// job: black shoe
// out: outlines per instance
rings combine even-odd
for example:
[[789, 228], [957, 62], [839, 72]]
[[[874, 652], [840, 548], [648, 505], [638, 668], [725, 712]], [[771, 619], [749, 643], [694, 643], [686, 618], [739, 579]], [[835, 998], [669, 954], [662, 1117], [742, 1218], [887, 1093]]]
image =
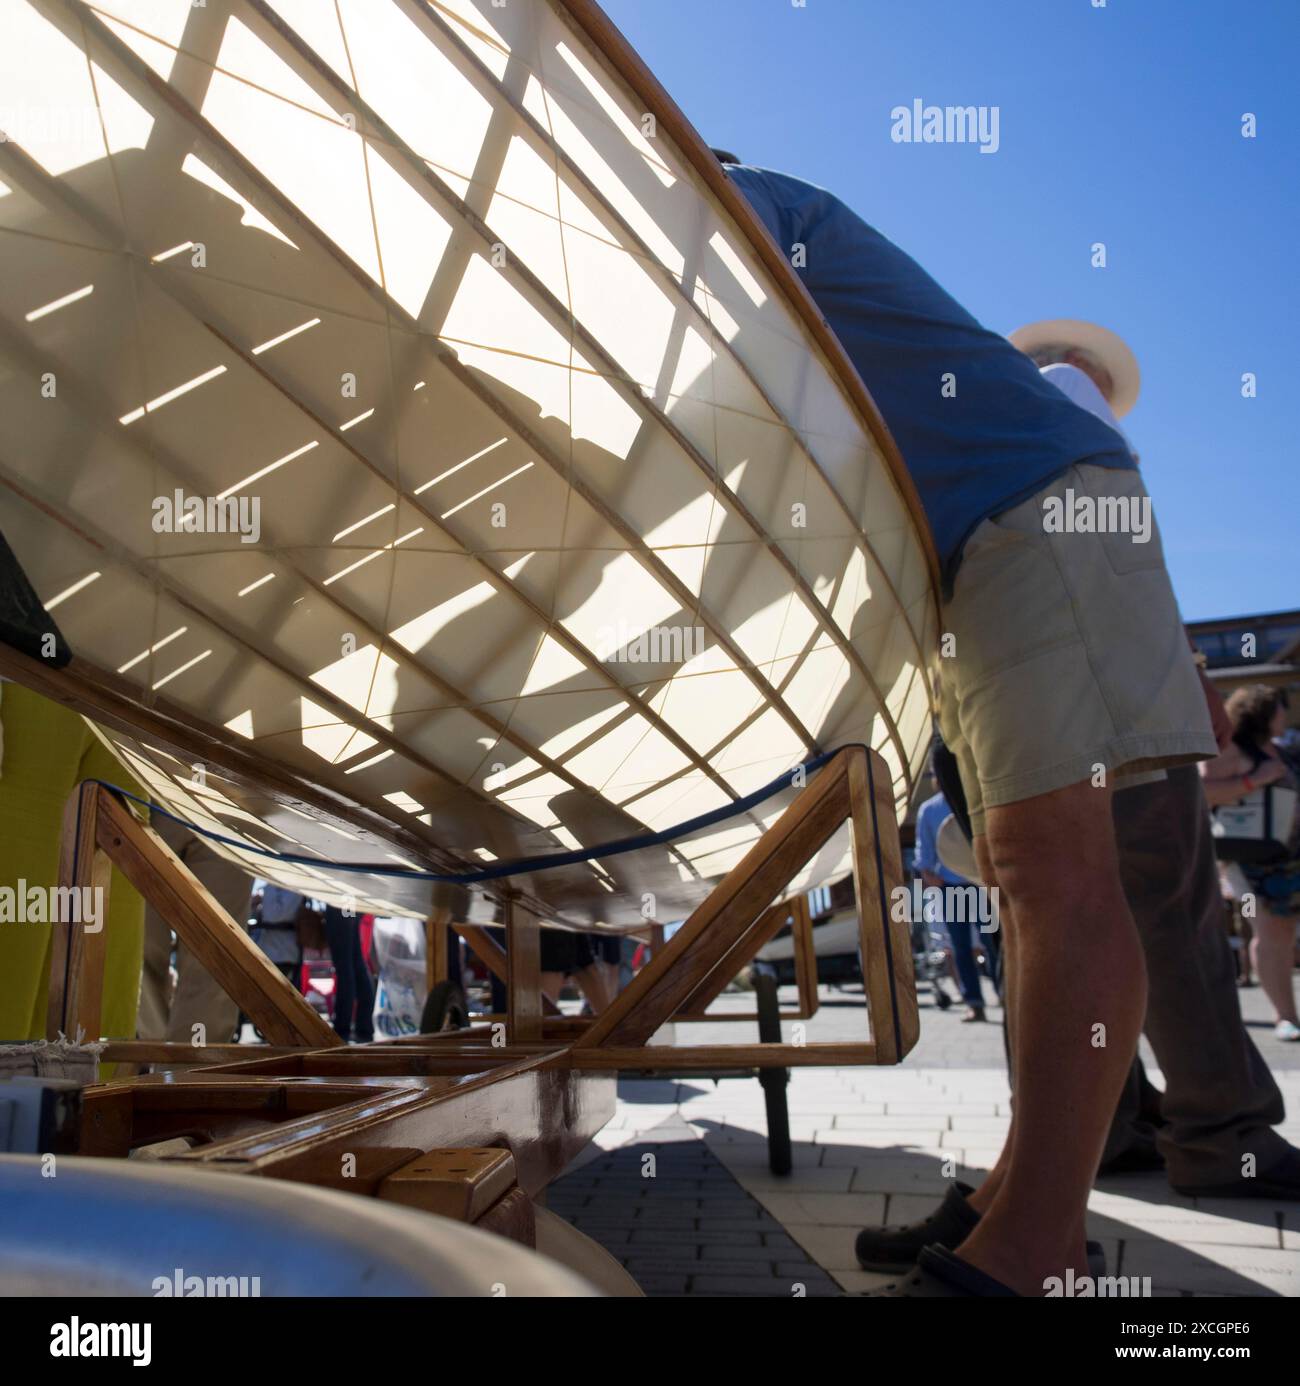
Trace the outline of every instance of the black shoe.
[[1300, 1150], [1289, 1146], [1283, 1157], [1266, 1171], [1249, 1178], [1243, 1177], [1230, 1183], [1198, 1186], [1173, 1186], [1175, 1192], [1188, 1197], [1240, 1198], [1260, 1198], [1281, 1201], [1300, 1200]]
[[857, 1236], [855, 1246], [857, 1259], [864, 1270], [900, 1274], [911, 1271], [924, 1247], [937, 1244], [950, 1249], [960, 1245], [978, 1223], [980, 1216], [967, 1200], [974, 1191], [973, 1187], [955, 1180], [937, 1208], [926, 1218], [915, 1223], [863, 1229]]
[[991, 1297], [1018, 1297], [1015, 1291], [968, 1263], [962, 1261], [942, 1246], [934, 1245], [922, 1249], [917, 1262], [903, 1280], [866, 1292], [866, 1297], [945, 1298]]
[[[980, 1215], [967, 1200], [975, 1189], [959, 1181], [954, 1181], [935, 1210], [926, 1219], [910, 1224], [863, 1229], [856, 1238], [855, 1251], [860, 1264], [865, 1271], [905, 1274], [917, 1265], [921, 1252], [927, 1247], [937, 1247], [951, 1251], [962, 1243], [980, 1220]], [[1095, 1278], [1105, 1275], [1105, 1256], [1100, 1243], [1089, 1241], [1086, 1246], [1090, 1271]]]

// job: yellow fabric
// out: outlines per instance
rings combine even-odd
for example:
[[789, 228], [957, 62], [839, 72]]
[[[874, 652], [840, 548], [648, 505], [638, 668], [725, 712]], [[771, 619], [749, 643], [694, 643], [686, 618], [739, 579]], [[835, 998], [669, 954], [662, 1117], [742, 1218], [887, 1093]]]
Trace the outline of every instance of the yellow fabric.
[[[0, 765], [0, 885], [16, 888], [19, 880], [44, 888], [57, 886], [62, 813], [67, 798], [79, 780], [100, 778], [141, 794], [141, 789], [77, 714], [14, 683], [5, 683], [0, 694], [0, 721], [3, 725], [3, 761]], [[52, 930], [49, 924], [11, 923], [0, 925], [0, 1041], [21, 1041], [44, 1038]], [[134, 1038], [142, 972], [144, 901], [115, 867], [109, 891], [102, 1021], [104, 1037]]]

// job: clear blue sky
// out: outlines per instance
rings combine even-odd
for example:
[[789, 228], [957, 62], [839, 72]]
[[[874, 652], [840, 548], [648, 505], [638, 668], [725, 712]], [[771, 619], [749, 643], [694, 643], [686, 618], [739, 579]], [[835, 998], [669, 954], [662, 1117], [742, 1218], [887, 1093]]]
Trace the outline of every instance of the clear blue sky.
[[[1084, 0], [812, 0], [802, 9], [785, 0], [602, 0], [605, 8], [709, 143], [830, 188], [904, 248], [987, 325], [1002, 332], [1043, 316], [1091, 318], [1118, 331], [1136, 352], [1144, 375], [1141, 397], [1124, 425], [1142, 460], [1185, 619], [1255, 613], [1300, 606], [1296, 346], [1300, 330], [1300, 78], [1300, 0], [1109, 0], [1104, 9]], [[1001, 150], [985, 156], [974, 145], [892, 144], [890, 109], [918, 98], [935, 105], [999, 106]], [[1108, 268], [1090, 267], [1092, 242], [1107, 243]], [[1241, 398], [1241, 375], [1258, 376], [1258, 398]], [[1243, 112], [1258, 116], [1257, 139], [1240, 135]]]

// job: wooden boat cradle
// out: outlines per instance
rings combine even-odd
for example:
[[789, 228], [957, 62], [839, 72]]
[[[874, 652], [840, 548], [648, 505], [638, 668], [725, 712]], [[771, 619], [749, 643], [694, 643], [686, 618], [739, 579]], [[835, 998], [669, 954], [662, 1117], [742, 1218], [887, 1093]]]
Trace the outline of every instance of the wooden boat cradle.
[[[652, 960], [604, 1013], [591, 1021], [548, 1015], [541, 1004], [538, 919], [512, 899], [506, 911], [506, 951], [482, 929], [457, 926], [471, 949], [508, 982], [509, 1012], [467, 1030], [347, 1047], [152, 830], [104, 786], [87, 781], [70, 797], [65, 812], [59, 884], [107, 887], [112, 862], [145, 897], [269, 1039], [266, 1047], [109, 1041], [101, 1058], [127, 1066], [130, 1073], [85, 1091], [80, 1154], [115, 1157], [184, 1136], [197, 1144], [163, 1158], [190, 1166], [306, 1182], [390, 1200], [474, 1223], [532, 1245], [533, 1201], [612, 1117], [619, 1070], [687, 1071], [898, 1063], [917, 1041], [918, 1023], [907, 923], [892, 918], [891, 892], [903, 879], [889, 776], [876, 752], [849, 746], [831, 760], [665, 945], [657, 936]], [[800, 1004], [787, 1018], [809, 1017], [816, 1008], [815, 960], [805, 899], [780, 899], [788, 882], [847, 820], [850, 826], [870, 1039], [855, 1043], [652, 1046], [650, 1040], [668, 1021], [708, 1019], [708, 1005], [787, 921], [796, 930]], [[48, 1018], [48, 1034], [99, 1035], [106, 933], [55, 925]], [[134, 1065], [197, 1062], [186, 1072], [134, 1076]], [[445, 947], [430, 949], [430, 980], [445, 975]], [[430, 941], [445, 939], [445, 918], [430, 920]]]

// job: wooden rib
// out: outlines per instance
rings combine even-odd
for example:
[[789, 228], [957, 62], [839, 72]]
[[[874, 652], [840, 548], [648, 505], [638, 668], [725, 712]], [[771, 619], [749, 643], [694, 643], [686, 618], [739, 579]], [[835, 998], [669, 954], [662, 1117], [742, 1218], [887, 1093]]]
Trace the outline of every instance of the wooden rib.
[[[900, 611], [904, 609], [894, 583], [865, 530], [797, 430], [706, 313], [702, 313], [682, 284], [651, 251], [650, 247], [567, 152], [465, 42], [452, 23], [424, 0], [393, 0], [416, 25], [443, 39], [453, 48], [461, 72], [477, 85], [480, 94], [491, 100], [493, 95], [509, 104], [527, 133], [533, 138], [535, 150], [558, 160], [586, 197], [586, 206], [612, 223], [643, 259], [646, 268], [690, 309], [696, 321], [705, 324], [720, 353], [726, 354], [790, 435], [819, 475], [855, 532]], [[926, 686], [930, 690], [928, 667], [917, 632], [904, 611], [904, 622], [911, 636]], [[893, 481], [889, 462], [884, 463]], [[868, 425], [867, 432], [879, 444]]]
[[[89, 55], [90, 44], [95, 44], [98, 60], [118, 80], [137, 93], [146, 109], [156, 115], [163, 106], [189, 124], [210, 155], [217, 171], [255, 205], [267, 199], [274, 203], [281, 221], [301, 233], [338, 264], [387, 314], [402, 320], [410, 331], [444, 366], [454, 353], [427, 333], [324, 234], [273, 186], [242, 154], [90, 12], [75, 11], [70, 8], [81, 0], [28, 0]], [[709, 763], [641, 697], [618, 682], [597, 664], [592, 667], [684, 755], [733, 799], [738, 795]], [[527, 433], [495, 396], [482, 395], [505, 424], [524, 437]], [[552, 625], [551, 633], [581, 659], [578, 646], [560, 625]]]
[[[799, 1001], [795, 1008], [778, 1009], [780, 1019], [799, 1020], [811, 1019], [820, 1008], [817, 994], [816, 959], [811, 935], [812, 929], [807, 892], [800, 892], [773, 907], [771, 913], [778, 917], [777, 931], [788, 918], [791, 922], [791, 934], [794, 945], [794, 969]], [[685, 1009], [672, 1017], [675, 1022], [728, 1022], [737, 1020], [754, 1021], [760, 1019], [758, 1011], [739, 1013], [707, 1013], [706, 1008], [716, 996], [716, 992], [705, 1002], [693, 997], [688, 1004], [692, 1009]], [[762, 943], [751, 951], [756, 955]]]
[[431, 992], [436, 985], [449, 979], [450, 961], [448, 932], [451, 926], [452, 912], [448, 909], [435, 907], [424, 920], [426, 955], [425, 979], [426, 993]]
[[508, 982], [508, 970], [506, 964], [506, 952], [487, 929], [480, 927], [458, 923], [453, 925], [457, 932], [477, 958], [485, 965], [493, 976], [503, 983]]

